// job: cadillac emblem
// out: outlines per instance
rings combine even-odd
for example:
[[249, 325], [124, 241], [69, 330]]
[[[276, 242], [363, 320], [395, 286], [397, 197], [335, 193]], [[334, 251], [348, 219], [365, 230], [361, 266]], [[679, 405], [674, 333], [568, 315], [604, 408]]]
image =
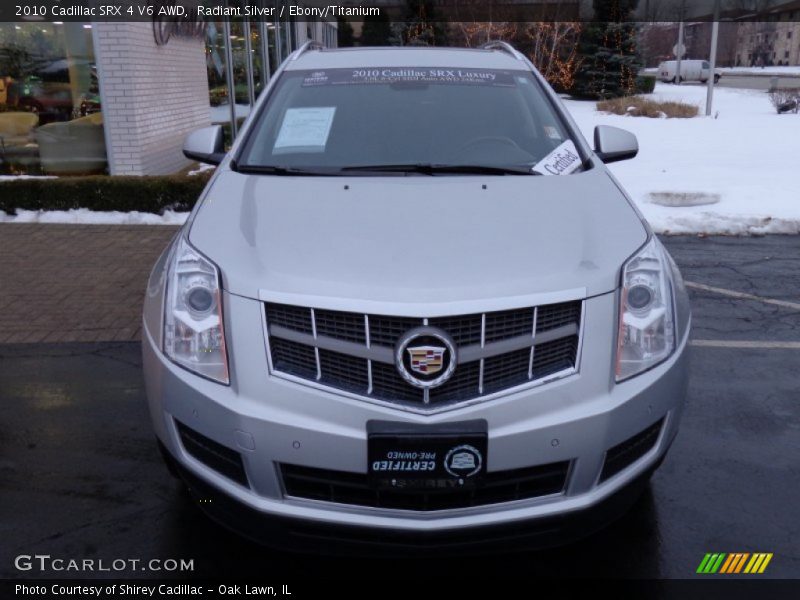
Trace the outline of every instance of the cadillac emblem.
[[416, 373], [433, 375], [441, 371], [443, 363], [443, 355], [447, 349], [443, 346], [416, 346], [414, 347], [407, 347], [407, 351], [410, 355], [410, 367], [412, 371]]
[[456, 366], [456, 348], [451, 338], [443, 331], [436, 328], [424, 326], [412, 329], [404, 334], [398, 342], [395, 351], [396, 366], [403, 379], [412, 385], [422, 388], [433, 388], [444, 384], [452, 375]]

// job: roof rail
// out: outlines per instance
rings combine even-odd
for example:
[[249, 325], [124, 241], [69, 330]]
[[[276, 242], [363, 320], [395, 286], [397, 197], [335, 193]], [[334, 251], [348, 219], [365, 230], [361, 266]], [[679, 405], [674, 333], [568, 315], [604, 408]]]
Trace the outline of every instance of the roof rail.
[[301, 55], [308, 51], [313, 50], [320, 50], [324, 49], [324, 45], [319, 42], [314, 40], [309, 40], [302, 45], [296, 50], [292, 54], [290, 57], [290, 60], [294, 61], [298, 59]]
[[494, 41], [489, 41], [479, 46], [480, 49], [491, 50], [497, 50], [505, 52], [509, 54], [518, 60], [524, 60], [523, 55], [507, 42], [500, 40], [492, 40]]

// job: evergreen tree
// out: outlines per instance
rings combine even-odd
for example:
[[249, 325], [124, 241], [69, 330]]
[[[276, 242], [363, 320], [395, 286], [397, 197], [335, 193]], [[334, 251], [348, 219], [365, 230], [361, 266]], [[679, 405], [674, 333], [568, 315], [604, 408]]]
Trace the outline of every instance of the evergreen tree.
[[638, 0], [593, 0], [594, 20], [585, 24], [578, 43], [578, 59], [580, 63], [573, 86], [568, 92], [577, 97], [599, 99], [625, 96], [635, 93], [636, 76], [640, 65], [637, 57], [636, 38], [636, 24], [627, 20], [638, 4]]
[[337, 17], [337, 47], [350, 47], [354, 46], [354, 34], [353, 27], [347, 19], [343, 17]]
[[391, 45], [392, 30], [388, 16], [382, 10], [380, 15], [372, 16], [366, 16], [363, 23], [360, 41], [360, 46], [386, 46]]
[[433, 0], [407, 0], [405, 19], [395, 36], [394, 43], [398, 45], [412, 45], [447, 46], [448, 38], [445, 22], [439, 21]]

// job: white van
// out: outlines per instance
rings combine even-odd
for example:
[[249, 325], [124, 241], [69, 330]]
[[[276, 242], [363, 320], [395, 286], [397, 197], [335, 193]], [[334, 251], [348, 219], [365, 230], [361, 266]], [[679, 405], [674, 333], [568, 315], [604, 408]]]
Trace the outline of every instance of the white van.
[[[687, 59], [681, 61], [680, 76], [680, 81], [699, 81], [703, 83], [707, 82], [710, 72], [710, 65], [708, 61]], [[658, 77], [663, 82], [676, 82], [677, 60], [663, 61], [658, 67]], [[721, 76], [721, 71], [717, 69], [714, 73], [714, 83], [718, 82]]]

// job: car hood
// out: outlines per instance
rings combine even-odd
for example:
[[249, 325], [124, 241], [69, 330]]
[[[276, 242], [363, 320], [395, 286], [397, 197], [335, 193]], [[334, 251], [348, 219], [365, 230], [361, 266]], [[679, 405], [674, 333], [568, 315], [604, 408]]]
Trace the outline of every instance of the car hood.
[[191, 224], [189, 241], [221, 268], [224, 289], [237, 295], [335, 308], [360, 303], [391, 303], [399, 314], [427, 304], [432, 312], [455, 310], [451, 303], [491, 303], [534, 296], [543, 301], [565, 296], [597, 295], [617, 288], [621, 264], [646, 241], [647, 232], [640, 219], [603, 167], [568, 176], [490, 176], [310, 177], [249, 175], [228, 171], [219, 173]]

